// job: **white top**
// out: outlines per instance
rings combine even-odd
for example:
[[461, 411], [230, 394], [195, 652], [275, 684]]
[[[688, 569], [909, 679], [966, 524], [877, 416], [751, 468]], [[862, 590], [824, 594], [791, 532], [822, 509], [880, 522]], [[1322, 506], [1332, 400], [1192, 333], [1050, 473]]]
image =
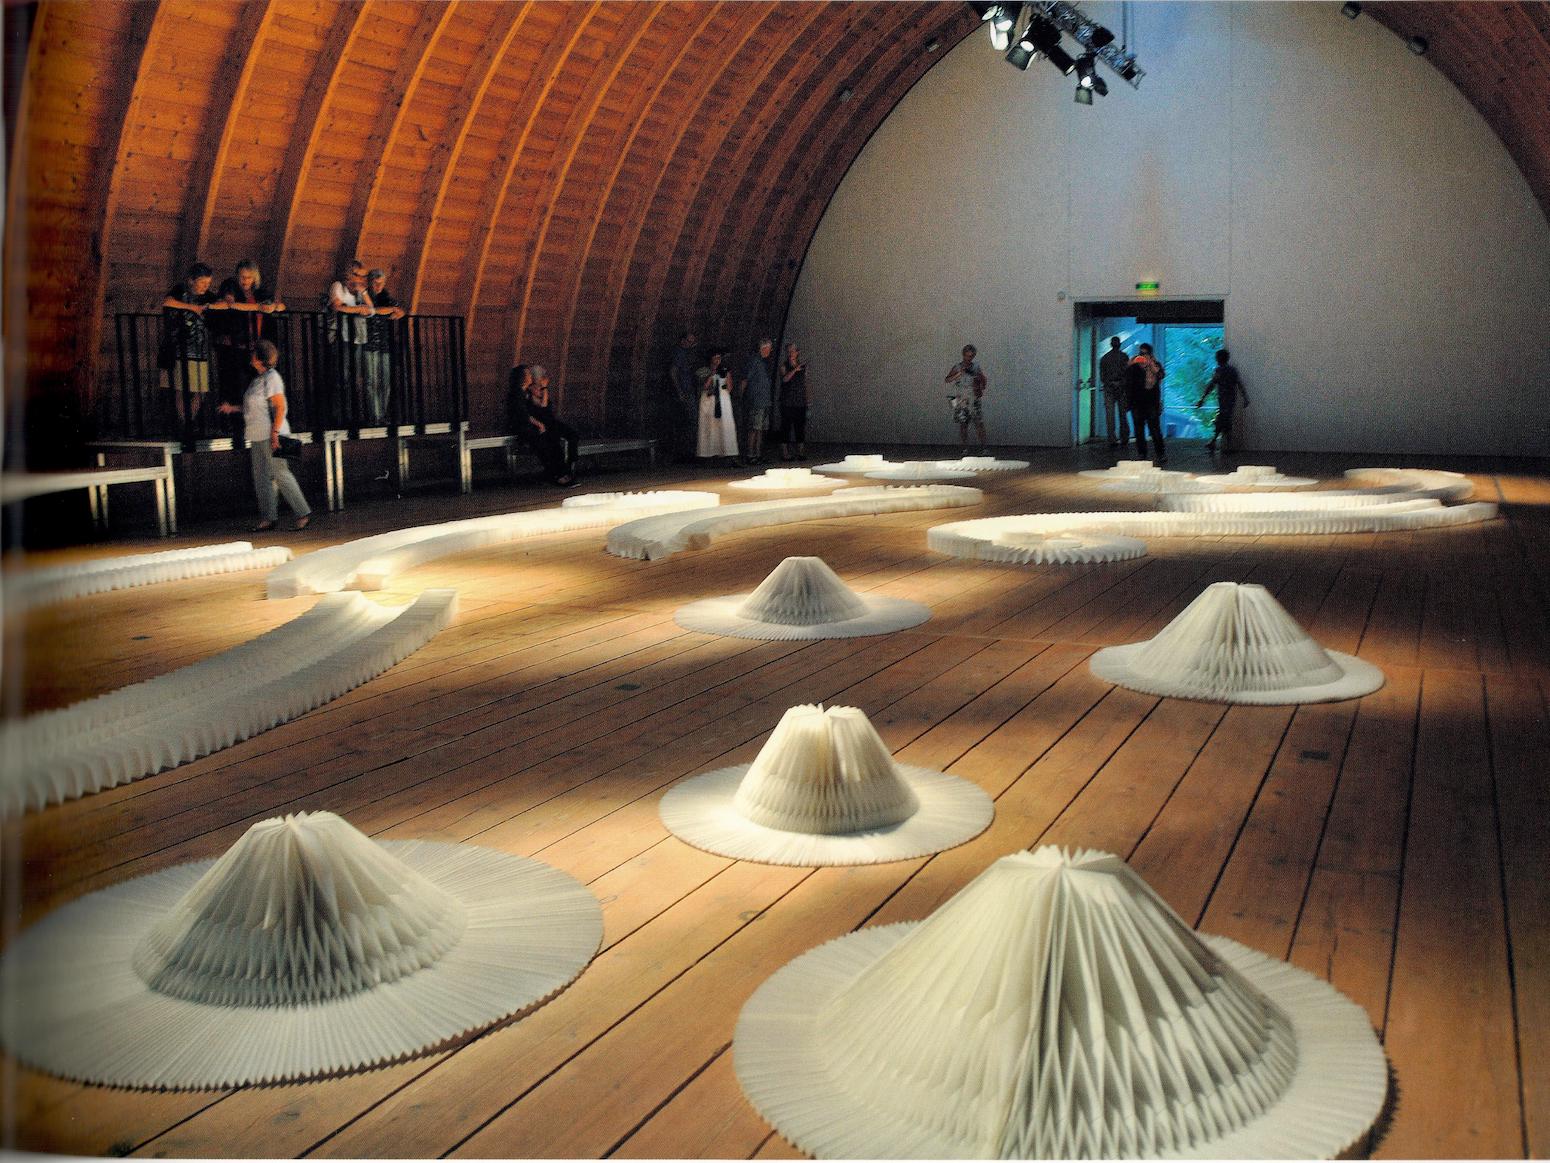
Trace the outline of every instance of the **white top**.
[[[284, 382], [277, 370], [271, 369], [252, 379], [243, 396], [242, 409], [245, 423], [244, 438], [251, 442], [268, 442], [272, 429], [272, 416], [269, 401], [274, 396], [284, 397]], [[280, 434], [289, 435], [291, 431], [287, 417], [280, 425]]]
[[334, 310], [334, 303], [352, 307], [364, 305], [365, 299], [339, 280], [329, 286], [329, 339], [342, 335], [343, 341], [358, 344], [365, 344], [367, 335], [366, 317], [358, 315], [345, 315]]

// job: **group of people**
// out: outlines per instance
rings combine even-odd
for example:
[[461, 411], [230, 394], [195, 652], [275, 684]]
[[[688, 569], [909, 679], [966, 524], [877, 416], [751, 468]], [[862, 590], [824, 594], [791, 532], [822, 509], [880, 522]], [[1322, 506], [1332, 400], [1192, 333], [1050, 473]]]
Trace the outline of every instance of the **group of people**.
[[[238, 263], [233, 274], [212, 291], [214, 272], [204, 262], [192, 264], [185, 278], [167, 290], [162, 303], [163, 327], [158, 361], [169, 389], [190, 401], [183, 421], [196, 431], [212, 396], [221, 404], [240, 404], [249, 376], [250, 361], [259, 342], [278, 338], [271, 316], [286, 310], [286, 304], [265, 285], [258, 263], [248, 258]], [[392, 324], [406, 313], [386, 286], [386, 273], [354, 260], [345, 266], [323, 297], [326, 316], [324, 331], [340, 391], [364, 390], [367, 420], [378, 425], [387, 417], [391, 386]], [[215, 385], [209, 373], [214, 356]]]
[[[1163, 406], [1162, 386], [1167, 370], [1155, 357], [1151, 343], [1140, 343], [1134, 356], [1126, 356], [1119, 336], [1110, 337], [1110, 349], [1098, 362], [1110, 448], [1117, 448], [1129, 442], [1133, 433], [1137, 454], [1144, 459], [1148, 456], [1147, 431], [1151, 432], [1156, 464], [1167, 464], [1167, 455], [1161, 425]], [[1213, 390], [1217, 395], [1218, 409], [1213, 433], [1207, 445], [1207, 450], [1227, 452], [1238, 405], [1248, 406], [1249, 401], [1241, 376], [1231, 362], [1230, 352], [1224, 348], [1215, 353], [1216, 367], [1196, 406], [1201, 408]]]
[[[680, 451], [684, 459], [730, 458], [751, 465], [765, 462], [764, 439], [778, 415], [782, 461], [806, 461], [805, 437], [809, 402], [807, 363], [795, 342], [787, 343], [784, 358], [776, 365], [774, 339], [760, 338], [756, 351], [747, 357], [740, 376], [735, 376], [726, 349], [713, 349], [701, 364], [693, 331], [682, 332], [670, 366], [670, 385], [677, 408]], [[739, 450], [739, 430], [743, 433], [742, 454]]]

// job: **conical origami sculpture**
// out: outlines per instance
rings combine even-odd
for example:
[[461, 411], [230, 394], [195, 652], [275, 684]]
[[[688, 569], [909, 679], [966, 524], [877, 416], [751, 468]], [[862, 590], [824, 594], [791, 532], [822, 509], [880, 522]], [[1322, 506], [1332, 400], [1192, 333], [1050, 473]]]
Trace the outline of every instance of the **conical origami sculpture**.
[[743, 1010], [733, 1042], [735, 1071], [750, 1100], [788, 1140], [817, 1157], [981, 1158], [1320, 1157], [1343, 1151], [1371, 1127], [1387, 1095], [1387, 1066], [1365, 1013], [1321, 980], [1228, 940], [1198, 936], [1122, 861], [1105, 853], [1045, 848], [1000, 859], [925, 921], [858, 931], [797, 958], [760, 987]]
[[330, 812], [263, 820], [217, 861], [175, 867], [93, 893], [51, 914], [16, 940], [0, 961], [0, 988], [11, 1001], [4, 1036], [7, 1048], [21, 1061], [69, 1078], [126, 1087], [219, 1087], [318, 1075], [391, 1061], [428, 1049], [538, 1003], [567, 985], [591, 959], [601, 939], [601, 909], [592, 894], [569, 876], [538, 862], [474, 846], [410, 841], [379, 845]]
[[857, 708], [802, 705], [788, 709], [753, 763], [726, 768], [681, 782], [665, 795], [658, 810], [666, 827], [687, 843], [718, 854], [776, 864], [823, 865], [872, 863], [924, 855], [958, 845], [981, 832], [993, 818], [993, 801], [973, 783], [944, 773], [896, 763], [864, 713]]
[[1156, 637], [1146, 642], [1107, 648], [1094, 653], [1090, 663], [1093, 674], [1117, 685], [1159, 695], [1261, 705], [1277, 705], [1340, 700], [1368, 694], [1384, 685], [1383, 671], [1360, 659], [1320, 647], [1261, 585], [1221, 582], [1210, 585]]
[[887, 633], [919, 624], [931, 618], [929, 607], [908, 600], [855, 594], [822, 559], [816, 557], [788, 557], [750, 594], [703, 599], [678, 609], [674, 619], [685, 629], [730, 636], [777, 640], [815, 639], [865, 636]]

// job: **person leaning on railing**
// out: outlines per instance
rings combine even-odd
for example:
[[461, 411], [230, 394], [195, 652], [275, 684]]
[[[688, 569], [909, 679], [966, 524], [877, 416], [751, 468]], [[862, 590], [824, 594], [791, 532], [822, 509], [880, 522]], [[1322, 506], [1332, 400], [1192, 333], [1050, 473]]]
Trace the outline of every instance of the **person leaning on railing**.
[[355, 418], [355, 402], [358, 390], [364, 386], [368, 318], [376, 313], [366, 285], [367, 269], [358, 259], [350, 263], [330, 287], [326, 296], [328, 314], [325, 325], [325, 336], [330, 347], [333, 396], [328, 408], [336, 422]]
[[234, 274], [223, 282], [216, 294], [226, 304], [227, 312], [208, 321], [213, 336], [220, 402], [227, 404], [239, 404], [252, 375], [250, 366], [255, 346], [259, 340], [275, 338], [271, 314], [287, 309], [263, 283], [261, 271], [255, 260], [245, 259], [237, 264]]
[[367, 290], [374, 312], [366, 321], [365, 379], [368, 409], [373, 424], [380, 424], [388, 414], [392, 382], [393, 323], [405, 317], [405, 312], [386, 288], [386, 273], [379, 269], [373, 269], [367, 275]]
[[181, 401], [184, 405], [183, 426], [190, 434], [198, 430], [210, 389], [210, 338], [203, 316], [207, 310], [225, 309], [225, 303], [209, 291], [214, 272], [207, 264], [196, 262], [189, 269], [187, 277], [167, 291], [162, 304], [163, 332], [158, 354], [158, 365], [165, 375], [164, 386], [171, 395], [169, 413], [175, 419]]

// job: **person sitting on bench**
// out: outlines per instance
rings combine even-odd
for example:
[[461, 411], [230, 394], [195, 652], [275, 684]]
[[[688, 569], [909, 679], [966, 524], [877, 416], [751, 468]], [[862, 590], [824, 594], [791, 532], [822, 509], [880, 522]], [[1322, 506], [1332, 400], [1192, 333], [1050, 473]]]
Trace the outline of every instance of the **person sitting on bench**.
[[554, 485], [570, 488], [576, 484], [574, 470], [577, 457], [577, 435], [574, 429], [558, 420], [551, 409], [548, 390], [549, 378], [542, 365], [519, 365], [511, 370], [508, 394], [508, 414], [513, 433], [530, 446], [543, 464], [545, 475]]

